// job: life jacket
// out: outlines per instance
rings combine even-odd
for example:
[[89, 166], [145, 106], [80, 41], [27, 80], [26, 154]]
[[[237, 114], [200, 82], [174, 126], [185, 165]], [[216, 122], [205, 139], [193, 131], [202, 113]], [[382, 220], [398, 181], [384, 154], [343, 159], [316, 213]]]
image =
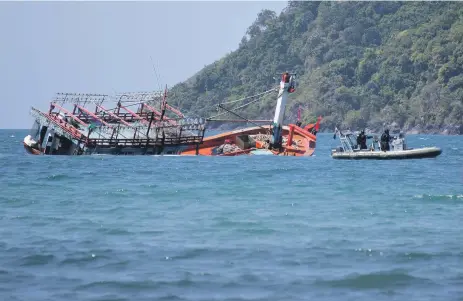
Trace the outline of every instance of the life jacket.
[[389, 134], [383, 133], [381, 137], [381, 142], [389, 142], [390, 138], [389, 137], [391, 136], [387, 135]]

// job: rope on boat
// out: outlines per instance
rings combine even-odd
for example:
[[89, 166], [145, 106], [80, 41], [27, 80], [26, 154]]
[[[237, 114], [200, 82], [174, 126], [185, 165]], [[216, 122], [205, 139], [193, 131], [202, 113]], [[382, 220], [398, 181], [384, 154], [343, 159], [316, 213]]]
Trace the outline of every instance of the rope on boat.
[[[234, 110], [240, 109], [251, 104], [260, 100], [261, 99], [258, 99], [254, 100], [246, 104], [239, 106], [235, 108], [232, 109]], [[230, 111], [225, 111], [227, 112], [223, 112], [208, 118], [208, 119], [212, 119], [225, 114], [229, 112]], [[218, 106], [218, 109], [221, 109], [219, 108], [226, 110], [223, 106], [222, 108], [220, 103]]]
[[236, 116], [239, 118], [240, 118], [257, 126], [267, 131], [268, 131], [270, 130], [266, 129], [259, 125], [241, 116], [234, 112], [223, 107], [219, 104], [219, 107]]
[[[266, 95], [279, 89], [277, 87], [254, 95], [231, 101], [220, 103], [219, 106], [225, 104], [230, 104], [235, 103], [249, 99]], [[139, 105], [143, 103], [148, 103], [154, 99], [148, 99], [146, 100], [141, 100], [143, 101], [135, 100], [135, 101], [127, 100], [123, 101], [126, 103], [129, 102], [133, 102], [130, 104], [125, 105], [125, 107], [130, 107]], [[237, 110], [247, 106], [260, 100], [260, 98], [256, 98], [258, 99], [253, 100], [246, 104], [245, 104], [232, 109]], [[212, 119], [225, 114], [229, 112], [224, 112], [216, 115], [208, 118], [208, 119]], [[107, 109], [107, 111], [112, 111], [118, 108], [116, 106], [115, 108]], [[176, 120], [175, 118], [172, 119]]]
[[268, 93], [273, 92], [277, 90], [277, 88], [273, 88], [271, 89], [266, 91], [258, 94], [246, 97], [236, 100], [221, 103], [222, 105], [224, 104], [228, 104], [237, 102], [256, 97], [263, 95], [270, 94]]
[[[227, 110], [223, 107], [221, 107], [222, 104], [233, 103], [240, 101], [246, 100], [247, 99], [251, 99], [255, 97], [266, 95], [277, 90], [274, 87], [273, 89], [254, 95], [244, 98], [241, 99], [228, 102], [226, 102], [218, 104], [218, 109], [220, 109], [221, 108]], [[233, 110], [237, 110], [247, 106], [260, 100], [261, 100], [261, 98], [257, 98], [257, 99], [251, 101], [247, 103], [232, 109]], [[219, 116], [229, 113], [229, 111], [226, 111], [210, 117], [209, 116], [208, 120], [213, 119]]]

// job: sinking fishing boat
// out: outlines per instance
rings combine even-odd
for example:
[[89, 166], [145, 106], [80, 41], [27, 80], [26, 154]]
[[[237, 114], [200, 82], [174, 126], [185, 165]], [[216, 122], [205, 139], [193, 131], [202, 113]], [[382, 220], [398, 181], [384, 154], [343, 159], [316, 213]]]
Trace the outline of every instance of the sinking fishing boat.
[[[297, 124], [293, 124], [283, 125], [287, 99], [290, 94], [295, 92], [295, 74], [289, 74], [287, 71], [282, 77], [279, 88], [270, 90], [239, 100], [219, 104], [217, 108], [226, 111], [208, 119], [208, 121], [213, 121], [217, 116], [229, 113], [239, 118], [243, 121], [254, 124], [256, 126], [222, 133], [204, 138], [201, 144], [189, 147], [180, 153], [182, 155], [226, 156], [249, 155], [270, 155], [293, 156], [310, 156], [314, 153], [316, 146], [317, 133], [320, 125], [321, 117], [313, 124], [309, 124], [302, 128], [299, 115]], [[277, 92], [277, 103], [274, 116], [273, 123], [268, 125], [260, 125], [256, 122], [273, 122], [270, 120], [249, 120], [239, 115], [231, 109], [227, 109], [224, 104], [245, 100], [254, 99], [244, 105], [234, 109], [240, 109], [258, 100], [261, 96]]]
[[[231, 131], [205, 138], [206, 124], [214, 118], [187, 117], [177, 109], [167, 104], [167, 89], [163, 92], [120, 93], [111, 98], [107, 95], [93, 94], [58, 93], [50, 103], [48, 111], [43, 112], [35, 108], [31, 108], [31, 115], [36, 118], [30, 134], [24, 138], [23, 145], [27, 153], [35, 155], [85, 155], [98, 154], [121, 155], [194, 155], [217, 156], [258, 155], [310, 156], [314, 153], [316, 145], [316, 136], [320, 125], [321, 117], [314, 123], [301, 128], [300, 115], [296, 124], [283, 125], [288, 95], [295, 92], [295, 75], [285, 72], [282, 77], [279, 87], [244, 99], [252, 101], [233, 109], [227, 109], [222, 102], [218, 107], [228, 113], [240, 117], [240, 121], [250, 122], [257, 126], [239, 130]], [[269, 95], [278, 91], [277, 103], [273, 123], [261, 126], [252, 121], [238, 115], [233, 110], [244, 107], [256, 101], [255, 96]], [[107, 103], [111, 103], [115, 108], [107, 109]], [[136, 105], [137, 109], [128, 109]], [[158, 102], [160, 109], [155, 109]]]
[[347, 131], [343, 133], [340, 130], [336, 129], [333, 138], [339, 137], [341, 146], [331, 150], [331, 157], [334, 159], [372, 159], [381, 160], [404, 159], [412, 159], [433, 158], [439, 156], [443, 151], [437, 147], [412, 148], [408, 148], [406, 143], [404, 133], [394, 138], [391, 143], [392, 149], [388, 151], [381, 150], [381, 146], [377, 136], [373, 137], [373, 140], [369, 148], [361, 150], [356, 142], [356, 137], [353, 132]]
[[[167, 104], [167, 89], [163, 92], [149, 92], [121, 93], [112, 98], [107, 95], [92, 94], [58, 93], [50, 103], [48, 111], [43, 112], [35, 108], [31, 108], [31, 114], [35, 119], [31, 133], [24, 138], [23, 143], [26, 152], [33, 155], [85, 155], [98, 154], [121, 155], [144, 155], [179, 154], [185, 149], [192, 145], [197, 146], [201, 144], [206, 130], [206, 121], [202, 118], [195, 117], [191, 118], [185, 116], [177, 109]], [[105, 108], [108, 103], [115, 107], [110, 109]], [[159, 103], [160, 109], [156, 109], [154, 103]], [[65, 108], [66, 104], [72, 107]], [[137, 109], [128, 109], [135, 106]]]

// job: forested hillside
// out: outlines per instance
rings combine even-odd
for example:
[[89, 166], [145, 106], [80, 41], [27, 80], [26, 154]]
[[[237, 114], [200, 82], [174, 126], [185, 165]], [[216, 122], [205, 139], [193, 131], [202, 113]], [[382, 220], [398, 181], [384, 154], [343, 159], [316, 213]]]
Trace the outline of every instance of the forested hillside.
[[[331, 131], [337, 126], [355, 129], [367, 127], [376, 130], [382, 130], [384, 126], [397, 127], [414, 132], [442, 132], [454, 134], [463, 134], [463, 2], [292, 2], [286, 8], [278, 17], [274, 12], [265, 10], [260, 13], [243, 38], [237, 50], [206, 67], [188, 80], [173, 87], [170, 93], [169, 101], [187, 111], [207, 116], [215, 112], [215, 104], [268, 90], [277, 83], [274, 78], [286, 70], [297, 73], [298, 82], [297, 91], [290, 98], [285, 119], [294, 122], [298, 106], [302, 105], [305, 122], [312, 121], [319, 115], [323, 116], [322, 130]], [[273, 95], [247, 109], [242, 115], [255, 118], [272, 118], [277, 96]]]

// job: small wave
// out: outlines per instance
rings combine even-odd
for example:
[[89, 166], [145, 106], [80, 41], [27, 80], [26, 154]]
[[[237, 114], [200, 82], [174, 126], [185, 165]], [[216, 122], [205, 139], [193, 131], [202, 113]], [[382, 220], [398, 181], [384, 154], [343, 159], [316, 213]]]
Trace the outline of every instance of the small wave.
[[200, 257], [200, 256], [212, 251], [212, 250], [204, 248], [196, 248], [188, 250], [187, 250], [181, 254], [172, 256], [172, 259], [191, 259], [195, 258]]
[[[10, 207], [12, 207], [17, 208], [30, 206], [32, 202], [29, 200], [20, 199], [14, 198], [9, 198], [3, 201], [2, 199], [2, 203]], [[20, 218], [20, 216], [18, 216], [14, 218]], [[26, 216], [25, 218], [27, 218]]]
[[95, 171], [91, 171], [86, 170], [82, 171], [81, 171], [78, 173], [82, 176], [99, 176], [99, 173]]
[[244, 284], [236, 281], [228, 281], [222, 284], [221, 283], [221, 288], [228, 289], [242, 289], [243, 285]]
[[161, 230], [147, 230], [139, 232], [139, 234], [146, 235], [162, 235], [166, 233], [165, 231]]
[[257, 275], [251, 274], [244, 274], [239, 277], [240, 282], [250, 283], [252, 282], [257, 283], [261, 280], [260, 279]]
[[458, 200], [463, 199], [463, 194], [459, 194], [451, 195], [453, 194], [445, 195], [438, 195], [422, 194], [418, 194], [420, 195], [415, 195], [414, 198], [428, 200], [434, 201], [445, 200]]
[[33, 254], [35, 255], [30, 255], [23, 258], [21, 260], [22, 263], [19, 265], [24, 266], [28, 266], [45, 265], [54, 260], [55, 258], [56, 257], [50, 254], [49, 255]]
[[113, 288], [117, 289], [136, 290], [136, 291], [146, 289], [157, 289], [162, 286], [168, 286], [180, 288], [186, 287], [190, 287], [196, 283], [188, 279], [180, 279], [182, 280], [166, 281], [148, 281], [150, 280], [142, 281], [100, 281], [92, 282], [79, 286], [74, 290], [103, 289], [105, 290]]
[[274, 229], [268, 228], [241, 228], [243, 229], [238, 229], [235, 231], [247, 234], [262, 235], [268, 235], [277, 233], [278, 231]]
[[113, 235], [117, 236], [128, 235], [132, 234], [132, 232], [125, 230], [127, 229], [114, 228], [108, 229], [110, 228], [100, 228], [96, 231], [100, 232], [105, 235]]
[[112, 257], [108, 255], [113, 251], [111, 250], [91, 251], [91, 250], [87, 252], [77, 252], [74, 254], [63, 260], [58, 264], [63, 265], [71, 265], [75, 264], [79, 265], [92, 262], [95, 260], [104, 259], [112, 259], [110, 258]]
[[150, 281], [95, 281], [97, 282], [92, 282], [76, 287], [75, 290], [79, 290], [96, 289], [101, 288], [108, 289], [112, 288], [121, 289], [136, 289], [157, 288], [156, 282]]
[[294, 267], [303, 265], [302, 261], [297, 259], [282, 259], [284, 260], [280, 260], [277, 262], [283, 266]]
[[148, 188], [156, 188], [160, 187], [160, 185], [153, 183], [149, 183], [151, 184], [141, 184], [141, 187]]
[[127, 260], [122, 260], [124, 261], [120, 261], [108, 263], [102, 265], [97, 268], [101, 269], [105, 269], [104, 270], [113, 268], [114, 269], [119, 270], [123, 269], [127, 269], [131, 261]]
[[341, 279], [331, 280], [322, 280], [317, 281], [318, 284], [325, 285], [336, 288], [344, 287], [344, 288], [367, 289], [377, 289], [394, 287], [401, 286], [406, 286], [418, 282], [423, 283], [427, 283], [430, 281], [427, 279], [412, 276], [405, 272], [400, 270], [391, 270], [393, 271], [364, 274], [355, 274], [347, 276]]
[[373, 256], [382, 256], [385, 254], [381, 251], [374, 250], [370, 248], [359, 248], [354, 250], [357, 252], [364, 253], [365, 255], [370, 257]]
[[[64, 179], [69, 179], [73, 178], [66, 174], [52, 174], [54, 175], [50, 175], [45, 178], [47, 180], [55, 181], [66, 180]], [[43, 180], [44, 178], [42, 178], [38, 180]]]
[[110, 195], [123, 193], [127, 193], [128, 191], [128, 189], [120, 188], [110, 191], [107, 191], [103, 194], [107, 195]]
[[84, 257], [80, 257], [68, 258], [60, 262], [60, 265], [70, 265], [75, 264], [80, 265], [80, 264], [92, 261], [96, 257], [90, 256], [94, 254], [91, 254], [91, 255]]
[[171, 301], [183, 300], [187, 300], [185, 299], [184, 299], [175, 295], [165, 295], [167, 296], [163, 296], [156, 299], [159, 300], [170, 301], [173, 300]]
[[413, 260], [428, 260], [432, 259], [435, 255], [427, 253], [419, 252], [408, 252], [404, 253], [401, 253], [396, 256], [400, 259], [403, 259], [408, 261]]

